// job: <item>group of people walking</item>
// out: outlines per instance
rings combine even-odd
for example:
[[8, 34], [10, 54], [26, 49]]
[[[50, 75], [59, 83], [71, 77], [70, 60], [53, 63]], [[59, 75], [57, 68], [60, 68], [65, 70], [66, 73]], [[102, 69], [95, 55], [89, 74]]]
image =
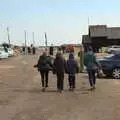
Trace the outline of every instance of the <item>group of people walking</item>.
[[[61, 52], [58, 52], [54, 60], [51, 60], [51, 58], [47, 53], [45, 50], [42, 55], [39, 58], [38, 63], [33, 67], [37, 67], [39, 72], [40, 72], [42, 84], [42, 89], [44, 92], [46, 87], [47, 89], [48, 85], [49, 71], [52, 71], [54, 75], [55, 73], [57, 77], [57, 91], [61, 93], [64, 88], [64, 74], [67, 73], [68, 75], [69, 86], [69, 90], [74, 90], [76, 86], [75, 82], [76, 80], [76, 73], [80, 72], [79, 71], [79, 67], [77, 62], [74, 57], [74, 53], [70, 53], [69, 55], [69, 59], [67, 60], [62, 56]], [[96, 76], [95, 75], [98, 65], [99, 65], [93, 52], [92, 53], [92, 48], [89, 48], [87, 53], [84, 54], [84, 63], [87, 69], [89, 77], [89, 81], [91, 88], [91, 89], [95, 89], [96, 80]]]
[[28, 47], [23, 46], [22, 49], [22, 51], [21, 51], [23, 54], [24, 56], [27, 52], [27, 54], [32, 55], [30, 54], [35, 55], [36, 53], [36, 48], [34, 46]]
[[74, 90], [75, 88], [75, 74], [78, 73], [78, 66], [77, 62], [74, 58], [74, 54], [72, 53], [69, 54], [69, 59], [66, 61], [62, 55], [61, 52], [58, 52], [56, 55], [56, 57], [52, 63], [52, 61], [50, 56], [48, 56], [46, 52], [43, 52], [43, 53], [39, 58], [37, 65], [33, 66], [36, 67], [37, 67], [39, 72], [40, 72], [41, 78], [42, 83], [43, 91], [48, 87], [48, 79], [49, 71], [53, 71], [53, 74], [56, 74], [57, 78], [57, 88], [58, 92], [62, 92], [62, 91], [64, 88], [64, 73], [67, 73], [69, 76], [69, 82], [70, 90]]

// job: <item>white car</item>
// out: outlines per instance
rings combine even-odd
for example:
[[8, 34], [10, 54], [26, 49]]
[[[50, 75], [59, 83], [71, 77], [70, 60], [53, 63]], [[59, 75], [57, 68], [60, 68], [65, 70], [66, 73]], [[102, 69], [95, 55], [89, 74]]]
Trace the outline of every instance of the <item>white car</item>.
[[8, 58], [8, 53], [3, 50], [0, 49], [0, 59]]
[[9, 56], [13, 56], [14, 53], [13, 49], [9, 48], [8, 49], [8, 54]]
[[108, 53], [116, 52], [120, 52], [120, 46], [116, 45], [112, 46], [111, 45], [108, 49]]

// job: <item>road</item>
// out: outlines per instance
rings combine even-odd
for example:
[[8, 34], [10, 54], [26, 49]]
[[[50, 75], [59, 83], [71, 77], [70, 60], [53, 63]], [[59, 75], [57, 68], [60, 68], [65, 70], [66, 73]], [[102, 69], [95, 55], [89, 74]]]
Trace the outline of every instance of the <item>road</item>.
[[41, 87], [40, 76], [36, 69], [33, 68], [33, 65], [37, 62], [38, 56], [20, 56], [18, 57], [11, 58], [4, 60], [0, 61], [0, 120], [120, 120], [120, 81], [118, 80], [106, 79], [98, 79], [97, 82], [97, 89], [94, 91], [88, 91], [89, 86], [87, 74], [81, 74], [77, 75], [77, 81], [76, 79], [77, 86], [76, 90], [73, 92], [69, 92], [68, 90], [68, 86], [67, 75], [65, 75], [64, 86], [65, 89], [62, 94], [56, 92], [56, 76], [51, 74], [50, 72], [49, 79], [49, 86], [46, 92], [42, 92]]

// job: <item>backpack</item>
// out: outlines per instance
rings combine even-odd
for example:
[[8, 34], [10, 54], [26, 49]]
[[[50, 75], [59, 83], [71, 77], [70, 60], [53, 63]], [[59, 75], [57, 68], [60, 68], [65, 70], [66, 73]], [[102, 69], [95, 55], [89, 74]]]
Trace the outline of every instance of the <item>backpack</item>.
[[52, 68], [50, 64], [50, 61], [48, 56], [40, 56], [38, 64], [38, 69], [43, 71], [47, 71], [52, 70]]

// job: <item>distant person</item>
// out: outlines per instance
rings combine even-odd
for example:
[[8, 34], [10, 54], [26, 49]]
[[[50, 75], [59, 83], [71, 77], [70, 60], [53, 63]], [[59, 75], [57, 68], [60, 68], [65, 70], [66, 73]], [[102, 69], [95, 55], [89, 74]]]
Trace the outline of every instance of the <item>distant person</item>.
[[52, 70], [52, 63], [50, 58], [47, 54], [46, 51], [44, 52], [43, 53], [39, 58], [37, 65], [33, 66], [36, 67], [37, 67], [39, 72], [40, 72], [41, 76], [41, 78], [43, 90], [44, 92], [45, 88], [49, 87], [48, 86], [48, 79], [49, 71]]
[[64, 79], [64, 71], [65, 73], [67, 68], [66, 61], [67, 60], [65, 60], [60, 52], [59, 51], [56, 55], [56, 57], [53, 64], [53, 72], [56, 73], [57, 77], [57, 86], [58, 92], [60, 92], [61, 93], [63, 89]]
[[80, 72], [82, 73], [84, 69], [84, 59], [83, 61], [84, 57], [84, 50], [82, 46], [80, 46], [80, 51], [78, 52], [78, 56], [80, 59]]
[[23, 54], [25, 54], [25, 46], [23, 46], [22, 49]]
[[95, 89], [96, 82], [96, 78], [95, 73], [96, 73], [99, 66], [98, 62], [97, 62], [95, 54], [94, 55], [92, 47], [89, 47], [88, 50], [84, 55], [84, 65], [86, 66], [89, 78], [89, 82], [91, 87], [91, 90]]
[[62, 53], [62, 51], [61, 47], [58, 47], [57, 50], [58, 53]]
[[69, 77], [68, 75], [69, 84], [69, 88], [70, 90], [74, 90], [76, 86], [75, 85], [75, 78], [76, 80], [75, 74], [79, 72], [79, 69], [77, 61], [74, 59], [74, 56], [71, 52], [69, 55], [69, 59], [67, 61], [67, 70]]
[[28, 54], [31, 54], [31, 49], [32, 48], [28, 47]]
[[49, 50], [49, 54], [53, 56], [53, 47], [51, 46]]
[[37, 54], [36, 53], [36, 48], [34, 46], [32, 49], [33, 55]]

